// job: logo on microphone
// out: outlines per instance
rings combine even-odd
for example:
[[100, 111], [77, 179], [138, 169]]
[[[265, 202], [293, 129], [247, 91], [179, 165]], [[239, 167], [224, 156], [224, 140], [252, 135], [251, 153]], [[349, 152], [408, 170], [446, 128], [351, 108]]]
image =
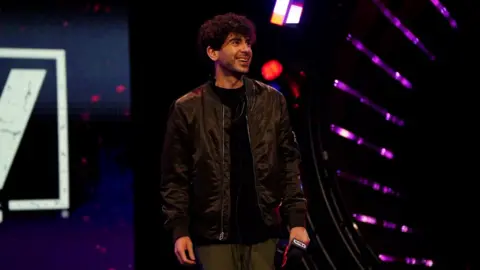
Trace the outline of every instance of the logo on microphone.
[[304, 243], [296, 239], [293, 239], [292, 243], [299, 247], [303, 249], [307, 249], [307, 245]]

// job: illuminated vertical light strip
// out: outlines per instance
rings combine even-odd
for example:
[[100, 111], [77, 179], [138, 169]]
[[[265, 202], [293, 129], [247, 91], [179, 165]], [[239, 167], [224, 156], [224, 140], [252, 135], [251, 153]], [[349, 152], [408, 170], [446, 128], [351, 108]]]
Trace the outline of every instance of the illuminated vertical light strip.
[[380, 154], [382, 156], [383, 156], [388, 159], [393, 159], [394, 155], [391, 151], [386, 149], [387, 148], [379, 147], [366, 141], [362, 138], [347, 130], [333, 124], [331, 126], [331, 131], [335, 133], [340, 136], [350, 140], [356, 141], [357, 144], [366, 146], [367, 147], [374, 150]]
[[365, 186], [370, 186], [373, 190], [382, 192], [383, 194], [396, 196], [397, 197], [401, 197], [400, 193], [387, 186], [384, 186], [378, 183], [362, 177], [357, 176], [338, 170], [337, 171], [337, 176], [350, 181], [356, 182]]
[[352, 216], [359, 222], [374, 225], [378, 225], [388, 229], [395, 230], [399, 230], [404, 233], [412, 233], [413, 229], [405, 225], [402, 225], [396, 224], [392, 222], [384, 220], [380, 220], [377, 218], [370, 216], [359, 214], [353, 214]]
[[356, 39], [350, 34], [348, 34], [347, 39], [349, 41], [354, 45], [356, 49], [363, 53], [370, 58], [373, 63], [384, 70], [386, 73], [394, 79], [401, 83], [405, 88], [410, 89], [412, 88], [412, 84], [404, 77], [398, 72], [394, 70], [384, 62], [380, 58], [367, 48], [360, 41]]
[[400, 119], [399, 117], [395, 116], [390, 113], [384, 108], [374, 103], [369, 99], [361, 94], [356, 90], [352, 88], [348, 85], [341, 81], [335, 79], [334, 83], [334, 87], [355, 97], [359, 99], [360, 102], [367, 105], [377, 112], [384, 116], [386, 120], [395, 124], [399, 126], [404, 126], [404, 120]]
[[429, 0], [444, 17], [449, 23], [451, 27], [456, 29], [458, 27], [457, 24], [456, 20], [452, 17], [446, 7], [438, 0]]
[[300, 21], [301, 16], [303, 11], [303, 7], [297, 4], [292, 4], [289, 9], [286, 21], [286, 24], [298, 24]]
[[435, 60], [435, 56], [431, 53], [419, 39], [419, 38], [414, 35], [408, 28], [406, 28], [398, 18], [394, 16], [392, 12], [379, 0], [372, 0], [372, 1], [382, 12], [387, 19], [398, 29], [404, 34], [407, 39], [408, 39], [415, 45], [423, 52], [427, 55], [430, 60]]
[[277, 0], [276, 2], [270, 22], [273, 24], [280, 25], [284, 25], [285, 17], [286, 17], [290, 2], [290, 0]]
[[409, 257], [404, 258], [400, 258], [389, 255], [383, 254], [379, 254], [378, 258], [382, 261], [385, 262], [389, 263], [394, 262], [403, 262], [409, 265], [422, 265], [428, 267], [432, 267], [434, 262], [430, 259], [420, 259]]

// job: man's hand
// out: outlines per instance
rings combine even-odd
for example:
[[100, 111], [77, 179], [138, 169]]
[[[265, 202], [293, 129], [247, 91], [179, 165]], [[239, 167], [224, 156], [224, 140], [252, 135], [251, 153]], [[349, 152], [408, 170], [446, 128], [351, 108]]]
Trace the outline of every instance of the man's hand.
[[[176, 240], [175, 245], [175, 253], [178, 261], [183, 265], [191, 265], [195, 264], [195, 256], [193, 250], [193, 245], [191, 240], [190, 237], [186, 236], [185, 237], [181, 237]], [[188, 258], [187, 255], [187, 251], [188, 253]]]
[[293, 239], [295, 239], [302, 242], [306, 245], [308, 246], [310, 241], [307, 231], [304, 227], [295, 227], [290, 230], [289, 242], [284, 252], [282, 264], [282, 267], [285, 267], [288, 257], [288, 253]]
[[290, 232], [289, 241], [289, 245], [293, 240], [294, 238], [304, 243], [308, 246], [310, 242], [310, 239], [308, 235], [307, 230], [303, 227], [293, 227], [295, 228], [291, 228]]

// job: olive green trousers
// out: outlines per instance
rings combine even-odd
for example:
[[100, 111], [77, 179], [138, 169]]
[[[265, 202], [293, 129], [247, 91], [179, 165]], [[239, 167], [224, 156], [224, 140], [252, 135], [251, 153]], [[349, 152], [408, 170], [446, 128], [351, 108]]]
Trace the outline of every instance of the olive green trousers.
[[264, 242], [252, 245], [230, 244], [220, 244], [201, 246], [196, 248], [197, 259], [203, 267], [204, 270], [270, 270], [274, 269], [274, 260], [276, 249], [277, 239], [270, 239]]

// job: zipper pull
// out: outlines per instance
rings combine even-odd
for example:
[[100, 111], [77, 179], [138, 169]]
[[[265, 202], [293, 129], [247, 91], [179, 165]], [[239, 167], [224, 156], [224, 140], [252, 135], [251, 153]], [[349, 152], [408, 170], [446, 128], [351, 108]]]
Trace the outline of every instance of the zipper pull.
[[224, 238], [224, 234], [223, 230], [220, 234], [219, 239], [221, 242]]

